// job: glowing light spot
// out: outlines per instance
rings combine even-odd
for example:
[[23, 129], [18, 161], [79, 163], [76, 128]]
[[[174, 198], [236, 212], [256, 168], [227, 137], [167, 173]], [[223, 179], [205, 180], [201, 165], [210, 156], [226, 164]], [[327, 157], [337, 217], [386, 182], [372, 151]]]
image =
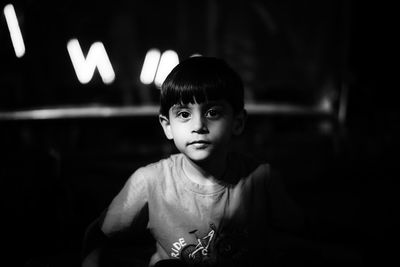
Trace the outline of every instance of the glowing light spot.
[[100, 42], [96, 42], [92, 44], [87, 55], [86, 60], [79, 43], [77, 39], [71, 39], [67, 44], [67, 48], [74, 68], [78, 79], [82, 84], [86, 84], [92, 79], [94, 72], [97, 67], [103, 82], [106, 84], [109, 84], [113, 82], [115, 78], [115, 74], [114, 71], [103, 44]]
[[172, 69], [179, 63], [179, 59], [177, 54], [175, 51], [171, 50], [166, 50], [162, 55], [159, 64], [154, 82], [157, 87], [160, 88], [165, 79]]
[[13, 4], [9, 4], [5, 6], [3, 11], [5, 16], [8, 27], [10, 34], [11, 39], [14, 49], [15, 53], [18, 58], [21, 58], [25, 53], [25, 47], [22, 35], [17, 18]]
[[326, 96], [322, 97], [322, 98], [319, 103], [319, 108], [322, 110], [327, 111], [331, 111], [333, 108], [332, 104], [333, 106], [332, 100], [328, 97], [330, 96]]
[[160, 59], [160, 55], [161, 55], [160, 51], [157, 49], [151, 49], [146, 54], [142, 69], [140, 76], [140, 81], [144, 84], [151, 84], [154, 80], [157, 70]]

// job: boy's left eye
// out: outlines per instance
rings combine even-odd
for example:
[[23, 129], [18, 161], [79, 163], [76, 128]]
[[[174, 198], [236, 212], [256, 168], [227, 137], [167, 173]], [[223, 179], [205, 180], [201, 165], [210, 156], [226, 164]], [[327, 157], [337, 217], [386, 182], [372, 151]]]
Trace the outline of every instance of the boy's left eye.
[[221, 115], [221, 111], [217, 109], [211, 109], [206, 112], [206, 117], [211, 118], [219, 118]]

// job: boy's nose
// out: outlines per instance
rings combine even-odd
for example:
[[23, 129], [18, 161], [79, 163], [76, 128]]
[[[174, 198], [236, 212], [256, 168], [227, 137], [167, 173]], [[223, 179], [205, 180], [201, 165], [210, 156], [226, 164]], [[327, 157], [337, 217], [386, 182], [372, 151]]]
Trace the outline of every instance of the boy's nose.
[[196, 116], [192, 121], [192, 132], [197, 133], [207, 133], [208, 131], [206, 119], [201, 116]]

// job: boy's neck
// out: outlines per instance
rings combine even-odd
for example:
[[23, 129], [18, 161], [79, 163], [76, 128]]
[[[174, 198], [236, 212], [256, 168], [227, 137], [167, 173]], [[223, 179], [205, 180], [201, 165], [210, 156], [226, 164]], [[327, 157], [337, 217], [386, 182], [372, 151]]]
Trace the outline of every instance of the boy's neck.
[[183, 170], [190, 180], [198, 184], [206, 185], [210, 185], [218, 183], [218, 181], [221, 181], [227, 167], [227, 157], [222, 158], [221, 160], [204, 162], [200, 162], [200, 163], [192, 161], [192, 160], [185, 156], [185, 159], [183, 163]]

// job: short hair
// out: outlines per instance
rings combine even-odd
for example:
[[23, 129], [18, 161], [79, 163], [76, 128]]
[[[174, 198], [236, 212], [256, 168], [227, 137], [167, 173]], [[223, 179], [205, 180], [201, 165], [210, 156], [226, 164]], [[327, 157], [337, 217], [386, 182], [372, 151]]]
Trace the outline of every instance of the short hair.
[[206, 102], [226, 100], [232, 107], [235, 115], [244, 109], [244, 88], [243, 83], [239, 75], [222, 59], [212, 57], [196, 56], [185, 60], [178, 64], [169, 74], [166, 78], [161, 87], [160, 102], [160, 115], [168, 116], [170, 108], [176, 104], [202, 103]]

